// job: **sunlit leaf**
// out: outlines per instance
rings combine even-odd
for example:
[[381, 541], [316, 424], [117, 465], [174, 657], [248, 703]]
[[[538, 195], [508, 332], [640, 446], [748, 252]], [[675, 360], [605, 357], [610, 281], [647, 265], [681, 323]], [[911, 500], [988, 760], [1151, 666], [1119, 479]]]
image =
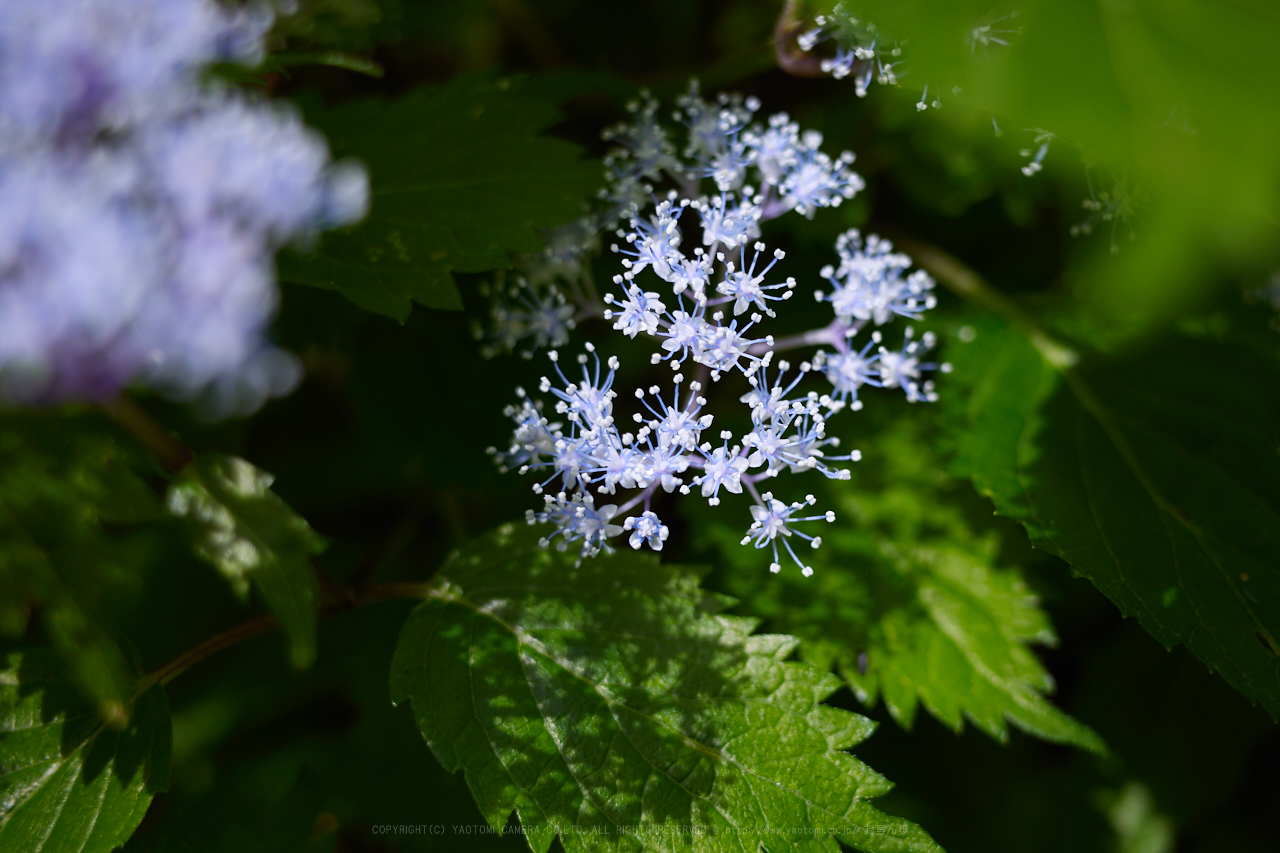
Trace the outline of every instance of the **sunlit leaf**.
[[860, 436], [865, 460], [854, 465], [852, 481], [831, 481], [822, 502], [835, 510], [837, 521], [822, 530], [822, 547], [804, 554], [815, 573], [806, 579], [791, 565], [775, 576], [766, 571], [759, 551], [740, 546], [741, 531], [727, 526], [719, 512], [699, 513], [696, 523], [716, 543], [729, 568], [725, 581], [749, 611], [768, 618], [770, 627], [800, 636], [802, 657], [825, 669], [834, 667], [866, 705], [882, 699], [894, 719], [910, 729], [920, 704], [947, 726], [959, 732], [967, 719], [997, 740], [1008, 741], [1008, 723], [1038, 737], [1101, 752], [1104, 744], [1092, 730], [1066, 715], [1044, 697], [1055, 685], [1028, 645], [1057, 642], [1049, 620], [1016, 570], [997, 568], [998, 539], [972, 530], [957, 502], [962, 484], [943, 473], [943, 457], [933, 449], [939, 439], [911, 415], [929, 413], [897, 406], [892, 426]]
[[[1223, 257], [1246, 266], [1268, 263], [1280, 215], [1280, 158], [1273, 140], [1280, 134], [1280, 101], [1272, 95], [1280, 81], [1280, 13], [1273, 3], [1148, 0], [1101, 4], [1088, 0], [1034, 0], [1000, 8], [975, 0], [844, 3], [855, 14], [878, 25], [885, 42], [900, 45], [902, 84], [915, 99], [927, 85], [942, 98], [939, 114], [970, 112], [997, 119], [1011, 148], [1032, 157], [1049, 138], [1045, 168], [1084, 186], [1087, 169], [1090, 209], [1078, 209], [1078, 224], [1093, 218], [1066, 279], [1090, 309], [1095, 323], [1117, 339], [1148, 329], [1185, 309], [1218, 282], [1212, 271]], [[1230, 61], [1219, 61], [1219, 51], [1229, 51]]]
[[462, 769], [488, 823], [499, 830], [515, 809], [532, 850], [545, 853], [557, 832], [566, 850], [721, 848], [728, 850], [837, 850], [836, 839], [865, 851], [939, 850], [917, 825], [878, 812], [866, 801], [890, 789], [888, 781], [844, 751], [868, 737], [874, 725], [862, 717], [821, 704], [840, 681], [807, 664], [785, 662], [797, 642], [788, 636], [752, 634], [754, 620], [719, 615], [721, 600], [699, 592], [696, 574], [631, 553], [598, 558], [574, 567], [573, 557], [536, 546], [541, 531], [507, 526], [458, 553], [443, 567], [442, 596], [419, 606], [408, 619], [392, 664], [392, 700], [412, 702], [418, 727], [446, 769]]
[[239, 457], [199, 457], [170, 488], [167, 505], [175, 515], [191, 519], [196, 529], [196, 553], [219, 570], [242, 596], [248, 594], [250, 585], [256, 588], [289, 637], [291, 661], [300, 668], [310, 665], [316, 654], [318, 583], [309, 557], [324, 550], [325, 542], [270, 489], [273, 478]]
[[66, 677], [61, 662], [41, 649], [6, 650], [0, 672], [0, 849], [46, 853], [107, 853], [125, 842], [142, 819], [154, 794], [168, 786], [171, 739], [168, 704], [161, 688], [155, 685], [137, 698], [128, 727], [118, 733], [107, 728], [90, 705], [85, 704]]

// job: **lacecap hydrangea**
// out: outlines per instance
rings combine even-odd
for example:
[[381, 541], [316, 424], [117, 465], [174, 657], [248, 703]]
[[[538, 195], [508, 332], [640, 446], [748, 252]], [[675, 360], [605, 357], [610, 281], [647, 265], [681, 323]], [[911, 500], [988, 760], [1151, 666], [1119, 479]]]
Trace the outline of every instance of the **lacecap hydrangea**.
[[[528, 512], [528, 522], [555, 524], [544, 543], [592, 557], [621, 535], [632, 548], [662, 549], [670, 531], [652, 508], [658, 490], [719, 504], [722, 495], [748, 493], [753, 501], [742, 544], [769, 551], [771, 571], [778, 572], [785, 558], [811, 573], [794, 542], [818, 548], [822, 539], [798, 525], [836, 519], [808, 493], [788, 501], [765, 486], [775, 477], [812, 473], [845, 480], [860, 451], [842, 452], [826, 425], [833, 415], [862, 408], [862, 388], [900, 389], [911, 402], [936, 400], [929, 372], [950, 367], [927, 360], [935, 338], [906, 327], [900, 345], [890, 346], [880, 329], [900, 317], [915, 321], [934, 305], [933, 280], [885, 240], [850, 229], [835, 244], [836, 263], [818, 271], [825, 285], [813, 293], [835, 315], [826, 326], [777, 340], [765, 331], [768, 322], [798, 291], [797, 279], [781, 275], [785, 255], [761, 242], [763, 223], [789, 213], [810, 217], [851, 197], [864, 187], [848, 152], [834, 157], [821, 151], [822, 134], [802, 130], [784, 113], [756, 122], [757, 101], [724, 94], [709, 104], [694, 85], [679, 101], [673, 120], [688, 132], [680, 152], [658, 115], [658, 104], [647, 97], [629, 105], [635, 119], [605, 133], [620, 146], [607, 160], [609, 184], [589, 217], [548, 234], [545, 254], [526, 260], [523, 278], [496, 293], [491, 349], [514, 349], [529, 357], [538, 347], [564, 347], [575, 324], [600, 318], [622, 335], [653, 341], [652, 364], [669, 366], [669, 378], [629, 390], [615, 385], [619, 361], [588, 342], [583, 353], [565, 358], [557, 348], [549, 351], [550, 369], [533, 396], [517, 388], [518, 404], [507, 409], [516, 429], [507, 450], [491, 449], [501, 467], [533, 475], [544, 506]], [[730, 403], [737, 399], [752, 427], [741, 435], [716, 427], [707, 396], [723, 386]], [[611, 288], [600, 296], [591, 275], [590, 256], [612, 230], [609, 248], [619, 257]], [[791, 350], [810, 350], [793, 365], [778, 355]]]
[[294, 385], [301, 371], [295, 358], [267, 344], [264, 335], [278, 300], [273, 267], [273, 254], [285, 242], [363, 217], [369, 198], [363, 167], [350, 163], [332, 164], [325, 141], [288, 109], [208, 79], [206, 68], [212, 62], [256, 63], [274, 15], [266, 5], [230, 5], [208, 0], [22, 0], [0, 4], [0, 395], [13, 402], [39, 404], [108, 398], [131, 383], [144, 383], [178, 398], [198, 398], [216, 414], [248, 411]]

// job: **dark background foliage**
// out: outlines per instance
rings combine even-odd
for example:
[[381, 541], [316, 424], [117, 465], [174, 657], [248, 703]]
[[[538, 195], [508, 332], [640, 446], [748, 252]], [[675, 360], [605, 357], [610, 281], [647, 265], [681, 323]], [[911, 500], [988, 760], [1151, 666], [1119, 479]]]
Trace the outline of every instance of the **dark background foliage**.
[[[1094, 372], [1116, 398], [1154, 387], [1151, 371], [1170, 370], [1174, 387], [1206, 364], [1176, 333], [1214, 346], [1232, 340], [1258, 360], [1225, 360], [1226, 376], [1202, 380], [1258, 404], [1231, 416], [1274, 425], [1277, 345], [1263, 307], [1242, 300], [1275, 261], [1275, 226], [1234, 255], [1215, 243], [1194, 258], [1194, 284], [1126, 297], [1133, 322], [1102, 322], [1119, 310], [1082, 292], [1078, 279], [1114, 258], [1130, 272], [1152, 265], [1148, 244], [1173, 238], [1139, 216], [1120, 225], [1114, 257], [1108, 228], [1072, 238], [1095, 177], [1071, 142], [1056, 142], [1044, 173], [1028, 179], [1018, 171], [1033, 135], [1015, 123], [995, 137], [986, 111], [959, 103], [919, 113], [913, 88], [877, 87], [859, 100], [848, 81], [792, 77], [777, 68], [771, 39], [781, 4], [769, 0], [659, 0], [641, 5], [550, 0], [311, 0], [277, 34], [282, 58], [335, 50], [375, 63], [378, 75], [306, 61], [271, 67], [248, 82], [299, 102], [340, 153], [365, 156], [376, 188], [401, 178], [396, 163], [418, 149], [428, 174], [460, 127], [443, 106], [423, 115], [396, 98], [426, 98], [461, 79], [479, 88], [506, 79], [528, 103], [493, 121], [491, 148], [469, 149], [523, 181], [519, 156], [553, 159], [555, 189], [516, 185], [524, 200], [494, 195], [492, 211], [466, 209], [467, 198], [423, 197], [435, 220], [423, 227], [422, 246], [449, 246], [449, 261], [385, 273], [386, 288], [361, 301], [320, 266], [361, 252], [326, 241], [327, 261], [299, 252], [282, 258], [282, 306], [274, 333], [307, 367], [302, 387], [248, 419], [209, 424], [180, 404], [148, 397], [138, 402], [197, 454], [234, 454], [275, 475], [274, 492], [329, 545], [314, 563], [335, 580], [426, 581], [452, 550], [532, 505], [524, 484], [495, 470], [484, 448], [504, 443], [509, 425], [500, 415], [516, 384], [535, 385], [541, 367], [511, 356], [484, 361], [471, 329], [488, 311], [478, 287], [511, 252], [537, 250], [536, 229], [574, 217], [573, 197], [589, 195], [604, 148], [598, 130], [622, 118], [622, 103], [642, 87], [669, 101], [696, 76], [706, 92], [735, 89], [824, 132], [828, 149], [852, 149], [869, 189], [842, 208], [778, 221], [770, 242], [786, 248], [791, 268], [815, 270], [829, 261], [835, 236], [853, 225], [940, 249], [958, 258], [1063, 339], [1097, 351]], [[862, 703], [846, 688], [830, 701], [881, 723], [857, 755], [898, 785], [876, 805], [920, 824], [949, 851], [1270, 851], [1280, 837], [1280, 733], [1259, 700], [1275, 711], [1275, 682], [1248, 698], [1186, 649], [1176, 626], [1158, 640], [1080, 574], [1089, 572], [1019, 497], [972, 486], [999, 479], [967, 432], [985, 415], [972, 404], [998, 367], [963, 352], [956, 330], [976, 326], [981, 346], [994, 322], [984, 309], [947, 292], [934, 321], [958, 370], [940, 382], [937, 410], [876, 399], [841, 428], [869, 459], [887, 458], [855, 483], [873, 509], [915, 454], [891, 425], [906, 420], [919, 447], [918, 500], [937, 500], [994, 548], [993, 565], [1018, 568], [1053, 623], [1058, 641], [1035, 652], [1056, 683], [1053, 704], [1098, 733], [1110, 751], [1101, 756], [1013, 731], [1003, 745], [970, 725], [957, 734], [926, 712], [896, 721], [883, 702]], [[521, 837], [477, 834], [483, 820], [461, 776], [446, 774], [423, 744], [408, 707], [391, 707], [386, 676], [408, 603], [389, 601], [320, 618], [316, 661], [305, 672], [292, 668], [279, 632], [248, 639], [198, 664], [167, 687], [174, 739], [170, 790], [157, 796], [127, 850], [526, 850]], [[193, 557], [176, 522], [140, 545], [125, 513], [84, 534], [92, 549], [101, 536], [139, 576], [70, 583], [66, 597], [39, 595], [23, 640], [97, 649], [98, 633], [59, 634], [58, 607], [80, 613], [122, 649], [117, 669], [152, 672], [193, 644], [260, 612]], [[705, 510], [676, 517], [664, 561], [712, 565], [703, 586], [742, 598], [738, 613], [766, 617], [764, 630], [819, 631], [777, 607], [781, 595], [754, 552], [729, 555]], [[389, 141], [354, 118], [369, 97], [385, 97], [405, 110], [405, 135]], [[496, 242], [477, 248], [449, 231], [462, 217], [507, 216]], [[136, 441], [93, 412], [81, 412], [112, 447], [135, 448]], [[822, 322], [820, 307], [799, 299], [778, 326]], [[443, 825], [442, 835], [382, 834], [387, 824]], [[154, 486], [163, 474], [154, 462], [126, 459], [141, 481]], [[580, 329], [583, 339], [614, 342], [601, 323]], [[1102, 168], [1123, 171], [1126, 152], [1114, 148]], [[5, 412], [6, 430], [26, 429], [21, 416]], [[1203, 402], [1188, 394], [1173, 404], [1194, 408]], [[1274, 550], [1260, 569], [1276, 571]]]

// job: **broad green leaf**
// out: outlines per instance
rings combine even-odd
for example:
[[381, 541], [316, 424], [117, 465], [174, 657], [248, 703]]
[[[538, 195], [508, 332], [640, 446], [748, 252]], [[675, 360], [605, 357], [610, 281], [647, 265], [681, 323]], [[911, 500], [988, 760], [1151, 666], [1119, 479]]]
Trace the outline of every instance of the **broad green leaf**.
[[142, 819], [154, 794], [168, 786], [171, 739], [168, 704], [162, 689], [155, 685], [137, 698], [128, 727], [118, 733], [107, 728], [66, 679], [61, 662], [42, 649], [5, 650], [0, 675], [0, 849], [38, 853], [107, 853], [125, 842]]
[[270, 489], [273, 478], [241, 458], [210, 455], [196, 459], [172, 485], [167, 498], [170, 511], [195, 523], [197, 554], [218, 569], [242, 597], [254, 586], [289, 637], [290, 657], [296, 667], [305, 668], [315, 659], [318, 583], [310, 557], [324, 550], [326, 543]]
[[[1079, 240], [1079, 256], [1066, 282], [1091, 306], [1094, 320], [1117, 337], [1148, 329], [1186, 309], [1215, 278], [1207, 273], [1222, 256], [1244, 265], [1274, 263], [1263, 255], [1274, 242], [1280, 161], [1274, 141], [1280, 131], [1280, 100], [1272, 96], [1280, 80], [1280, 10], [1265, 0], [1219, 3], [1208, 0], [1135, 0], [1119, 3], [1084, 0], [1033, 0], [998, 9], [983, 0], [879, 0], [843, 5], [879, 26], [885, 39], [902, 45], [905, 94], [916, 99], [926, 84], [943, 98], [938, 120], [976, 112], [988, 127], [995, 116], [1011, 149], [1036, 151], [1039, 128], [1055, 133], [1044, 167], [1082, 186], [1088, 163], [1093, 199], [1112, 206], [1113, 218], [1094, 222], [1098, 234]], [[1217, 52], [1229, 45], [1230, 62], [1216, 61]], [[1080, 209], [1078, 222], [1091, 214]]]
[[[971, 370], [970, 361], [996, 365], [982, 374], [969, 405], [968, 457], [975, 482], [993, 498], [999, 511], [1023, 521], [1036, 544], [1064, 558], [1167, 647], [1180, 642], [1236, 688], [1280, 718], [1280, 468], [1280, 365], [1257, 349], [1175, 335], [1122, 358], [1092, 361], [1060, 374], [1015, 333], [996, 330], [955, 351], [956, 374]], [[1039, 406], [1002, 399], [1009, 389], [1043, 388], [1047, 376], [1053, 381]]]
[[695, 523], [712, 536], [729, 568], [725, 582], [751, 612], [767, 617], [769, 626], [801, 637], [801, 657], [827, 670], [834, 666], [865, 705], [882, 699], [895, 721], [910, 729], [920, 704], [945, 725], [959, 732], [965, 719], [1001, 742], [1008, 741], [1008, 723], [1040, 738], [1099, 752], [1106, 750], [1099, 736], [1055, 707], [1042, 695], [1053, 690], [1053, 681], [1028, 647], [1032, 643], [1052, 644], [1057, 641], [1048, 619], [1016, 570], [997, 568], [998, 538], [973, 532], [957, 502], [958, 482], [943, 474], [944, 462], [933, 448], [938, 439], [913, 416], [928, 412], [899, 405], [892, 425], [858, 440], [865, 459], [852, 467], [853, 480], [829, 482], [822, 505], [835, 509], [837, 520], [822, 530], [822, 548], [804, 554], [815, 573], [806, 579], [792, 565], [775, 576], [766, 571], [759, 551], [740, 546], [741, 530], [726, 526], [718, 512], [701, 513]]
[[395, 101], [365, 100], [332, 109], [309, 108], [307, 119], [325, 131], [336, 156], [356, 156], [367, 164], [372, 180], [372, 209], [367, 219], [356, 227], [326, 234], [314, 252], [281, 254], [280, 278], [337, 290], [366, 309], [405, 321], [414, 301], [431, 308], [461, 308], [461, 300], [450, 271], [477, 272], [511, 265], [510, 253], [540, 251], [542, 244], [537, 230], [571, 221], [584, 213], [583, 205], [603, 181], [598, 163], [579, 159], [579, 148], [539, 134], [558, 119], [553, 105], [521, 93], [521, 83], [464, 76], [441, 88], [421, 89]]
[[122, 597], [137, 596], [142, 583], [140, 567], [147, 559], [151, 543], [138, 533], [141, 524], [163, 517], [159, 500], [135, 472], [132, 461], [94, 417], [8, 410], [0, 420], [0, 633], [14, 638], [25, 634], [31, 613], [39, 611], [46, 635], [66, 660], [77, 683], [93, 701], [102, 717], [118, 727], [128, 720], [130, 679], [123, 653], [96, 619], [97, 612]]
[[866, 851], [919, 851], [940, 849], [918, 826], [878, 811], [866, 801], [889, 790], [891, 783], [844, 751], [867, 738], [874, 725], [863, 717], [820, 704], [841, 683], [813, 666], [786, 662], [797, 641], [782, 635], [753, 635], [754, 620], [718, 614], [724, 600], [699, 592], [696, 574], [632, 552], [599, 558], [574, 566], [574, 557], [536, 547], [540, 531], [508, 525], [454, 555], [442, 570], [440, 596], [417, 607], [405, 625], [391, 668], [392, 701], [411, 701], [419, 728], [446, 770], [462, 769], [485, 817], [497, 831], [515, 809], [531, 849], [544, 853], [557, 833], [567, 851], [717, 849], [741, 851], [837, 851], [836, 839]]

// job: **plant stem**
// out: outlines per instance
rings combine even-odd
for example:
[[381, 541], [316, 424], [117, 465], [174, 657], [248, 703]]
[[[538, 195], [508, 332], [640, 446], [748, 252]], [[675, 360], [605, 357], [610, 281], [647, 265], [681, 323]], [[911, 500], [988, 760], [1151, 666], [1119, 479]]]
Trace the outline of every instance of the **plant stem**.
[[[374, 602], [395, 598], [429, 598], [439, 593], [429, 582], [403, 582], [367, 584], [371, 577], [403, 544], [403, 525], [398, 525], [384, 552], [376, 553], [357, 575], [358, 584], [341, 584], [316, 566], [315, 570], [321, 591], [321, 600], [318, 610], [320, 616], [357, 609]], [[102, 409], [147, 447], [168, 471], [177, 475], [193, 461], [195, 454], [147, 412], [123, 394]], [[165, 685], [184, 671], [220, 650], [280, 627], [274, 616], [261, 616], [226, 630], [198, 643], [159, 668], [143, 676], [138, 682], [136, 696], [156, 684]], [[417, 507], [409, 516], [406, 525], [417, 520]]]
[[659, 480], [656, 480], [645, 488], [638, 494], [627, 501], [616, 510], [616, 514], [620, 515], [632, 509], [642, 501], [646, 501], [646, 510], [648, 505], [647, 501], [654, 492], [659, 484]]
[[140, 694], [155, 684], [166, 685], [174, 678], [192, 666], [220, 650], [279, 627], [279, 621], [274, 616], [262, 616], [231, 628], [196, 644], [156, 670], [145, 675], [139, 683], [136, 693]]
[[780, 352], [803, 347], [825, 345], [835, 345], [836, 341], [842, 339], [844, 328], [837, 320], [828, 326], [775, 340], [772, 346], [764, 343], [752, 345], [748, 350], [749, 355], [762, 355], [768, 352]]
[[[156, 684], [165, 685], [188, 669], [219, 651], [278, 628], [280, 623], [274, 616], [261, 616], [235, 626], [197, 643], [168, 662], [140, 679], [136, 692], [138, 696]], [[437, 596], [439, 592], [430, 583], [414, 582], [392, 582], [371, 585], [359, 596], [351, 599], [349, 604], [340, 603], [320, 608], [318, 612], [322, 616], [357, 609], [376, 602], [398, 598], [416, 598], [425, 599]]]
[[167, 429], [134, 401], [122, 394], [112, 402], [101, 406], [104, 411], [152, 452], [165, 469], [174, 474], [181, 472], [194, 458], [195, 454]]
[[821, 58], [804, 52], [798, 49], [796, 38], [803, 29], [804, 23], [798, 18], [798, 0], [786, 0], [774, 29], [774, 45], [777, 64], [782, 71], [793, 76], [804, 77], [821, 77], [828, 76], [821, 70]]
[[1079, 355], [1075, 350], [1053, 338], [1009, 299], [988, 284], [973, 270], [953, 256], [934, 246], [908, 238], [895, 237], [895, 243], [948, 289], [965, 299], [985, 307], [1025, 333], [1030, 341], [1050, 364], [1060, 370], [1066, 370], [1078, 364]]

